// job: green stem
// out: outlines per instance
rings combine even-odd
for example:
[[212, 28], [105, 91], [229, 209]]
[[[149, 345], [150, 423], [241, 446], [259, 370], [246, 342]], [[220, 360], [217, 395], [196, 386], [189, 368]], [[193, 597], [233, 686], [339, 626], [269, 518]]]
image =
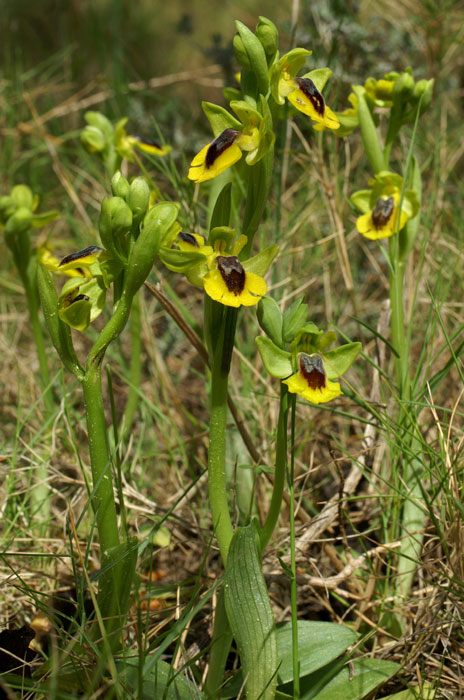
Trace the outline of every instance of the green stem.
[[38, 292], [35, 275], [29, 266], [28, 270], [20, 271], [21, 276], [26, 295], [28, 306], [29, 317], [32, 329], [39, 365], [40, 376], [43, 393], [43, 400], [47, 413], [52, 414], [54, 411], [54, 402], [51, 387], [51, 379], [42, 329], [39, 317], [39, 311]]
[[260, 538], [261, 551], [263, 551], [270, 539], [277, 523], [280, 513], [285, 482], [287, 463], [287, 432], [288, 410], [288, 393], [287, 386], [281, 382], [280, 406], [277, 432], [275, 469], [273, 490], [268, 515], [261, 531]]
[[298, 656], [298, 622], [297, 599], [296, 570], [296, 544], [295, 523], [294, 500], [294, 471], [295, 433], [296, 395], [292, 394], [290, 398], [291, 414], [291, 451], [290, 468], [288, 478], [290, 509], [290, 552], [291, 560], [290, 564], [291, 578], [291, 602], [292, 624], [292, 650], [293, 672], [293, 696], [294, 700], [299, 700], [300, 696], [300, 664]]
[[129, 393], [124, 413], [123, 424], [124, 434], [123, 432], [124, 440], [128, 439], [134, 419], [139, 399], [142, 374], [142, 362], [141, 351], [142, 347], [141, 330], [141, 306], [138, 292], [133, 298], [130, 322], [131, 341], [130, 356]]
[[[234, 341], [236, 323], [238, 310], [230, 307], [223, 307], [220, 329], [216, 326], [212, 328], [211, 336], [213, 340], [212, 359], [210, 424], [209, 440], [208, 471], [209, 498], [214, 528], [224, 566], [226, 562], [233, 531], [228, 502], [225, 458], [226, 454], [227, 393], [228, 389], [228, 378]], [[213, 338], [219, 329], [218, 339]], [[217, 307], [217, 302], [212, 303]]]
[[205, 690], [208, 697], [215, 700], [218, 696], [218, 690], [221, 686], [223, 680], [226, 663], [233, 637], [230, 627], [225, 608], [224, 590], [223, 586], [219, 593], [215, 610], [214, 623], [208, 673], [205, 685]]
[[397, 354], [395, 357], [395, 365], [398, 389], [400, 398], [405, 397], [407, 390], [407, 364], [404, 319], [403, 285], [404, 281], [405, 263], [392, 258], [392, 268], [390, 271], [389, 285], [391, 309], [391, 324], [392, 342]]

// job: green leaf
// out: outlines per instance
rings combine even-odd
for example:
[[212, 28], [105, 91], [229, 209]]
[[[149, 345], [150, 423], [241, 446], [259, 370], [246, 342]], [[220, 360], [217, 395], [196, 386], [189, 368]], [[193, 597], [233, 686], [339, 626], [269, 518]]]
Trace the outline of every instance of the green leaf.
[[279, 251], [279, 245], [274, 244], [261, 251], [255, 256], [247, 260], [242, 263], [245, 270], [261, 276], [263, 277], [267, 272], [272, 262], [278, 253]]
[[221, 134], [225, 129], [230, 128], [241, 130], [242, 126], [241, 122], [238, 120], [224, 108], [209, 102], [202, 102], [202, 108], [212, 128], [213, 132], [215, 138]]
[[309, 309], [305, 303], [305, 298], [301, 297], [291, 304], [291, 306], [285, 311], [283, 319], [283, 338], [284, 342], [288, 343], [292, 342], [305, 323]]
[[375, 124], [365, 98], [365, 87], [354, 84], [353, 90], [358, 99], [358, 115], [362, 139], [366, 155], [375, 173], [384, 170], [385, 164], [383, 152], [379, 142], [379, 138]]
[[267, 372], [272, 376], [281, 379], [289, 377], [293, 372], [291, 354], [275, 345], [270, 339], [259, 335], [255, 340], [264, 366]]
[[[128, 697], [136, 697], [140, 700], [152, 700], [156, 698], [167, 700], [191, 700], [195, 698], [202, 700], [205, 696], [199, 691], [197, 686], [187, 680], [185, 676], [164, 661], [158, 660], [155, 666], [147, 672], [143, 667], [139, 677], [139, 666], [143, 661], [136, 658], [127, 658], [118, 663], [122, 681], [126, 684], [129, 691]], [[142, 679], [142, 692], [139, 694], [139, 679], [140, 675]]]
[[59, 318], [58, 313], [58, 298], [51, 273], [42, 265], [38, 265], [37, 272], [37, 278], [40, 300], [46, 323], [52, 342], [61, 360], [67, 369], [80, 379], [83, 375], [83, 371], [76, 356], [72, 343], [70, 327]]
[[[356, 642], [358, 634], [347, 627], [335, 623], [298, 620], [298, 653], [300, 665], [300, 678], [315, 673], [326, 666], [344, 653], [349, 646]], [[293, 664], [292, 629], [291, 621], [277, 626], [277, 639], [279, 663], [278, 672], [278, 682], [279, 686], [293, 681]], [[238, 691], [243, 681], [243, 673], [239, 672], [225, 692], [223, 698], [232, 698]]]
[[324, 685], [323, 689], [318, 692], [313, 692], [318, 680], [317, 675], [321, 676], [324, 670], [305, 678], [301, 688], [302, 692], [301, 700], [361, 700], [386, 681], [400, 669], [399, 664], [383, 660], [371, 659], [360, 659], [346, 666]]
[[412, 687], [394, 694], [383, 697], [382, 700], [434, 700], [438, 690], [430, 684], [426, 683], [419, 687]]
[[246, 700], [274, 700], [277, 680], [277, 642], [274, 621], [268, 593], [262, 571], [258, 547], [259, 536], [255, 522], [253, 522], [245, 527], [239, 527], [232, 538], [227, 560], [224, 583], [225, 605], [231, 629], [237, 644], [242, 664], [243, 673], [246, 680]]
[[231, 193], [232, 183], [228, 182], [221, 190], [216, 200], [210, 222], [210, 230], [222, 226], [229, 226], [230, 222], [231, 206]]
[[266, 334], [278, 347], [282, 347], [282, 314], [276, 301], [270, 297], [263, 297], [258, 304], [257, 311], [258, 322]]
[[256, 77], [258, 90], [261, 94], [266, 95], [269, 89], [269, 80], [267, 60], [263, 46], [259, 40], [252, 31], [241, 22], [237, 20], [236, 27], [241, 40], [243, 49], [246, 54], [247, 62]]
[[362, 349], [362, 346], [360, 342], [353, 342], [339, 347], [333, 350], [328, 351], [322, 354], [328, 379], [331, 380], [338, 378], [344, 374], [354, 362]]

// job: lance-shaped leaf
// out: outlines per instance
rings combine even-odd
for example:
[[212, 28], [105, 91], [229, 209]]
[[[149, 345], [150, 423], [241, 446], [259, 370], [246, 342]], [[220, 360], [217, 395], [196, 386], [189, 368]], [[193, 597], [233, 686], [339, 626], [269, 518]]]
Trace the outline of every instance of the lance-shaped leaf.
[[258, 547], [259, 537], [255, 522], [245, 527], [239, 527], [232, 538], [227, 560], [224, 585], [225, 603], [228, 620], [240, 654], [244, 676], [246, 680], [246, 696], [248, 700], [274, 700], [277, 681], [277, 641], [274, 621], [268, 593], [262, 571]]
[[240, 56], [244, 55], [246, 58], [244, 67], [251, 71], [255, 74], [257, 83], [258, 89], [261, 94], [266, 95], [269, 89], [269, 80], [267, 60], [263, 45], [253, 32], [248, 29], [242, 22], [236, 20], [236, 26], [239, 38], [234, 38], [234, 47]]
[[354, 84], [353, 90], [358, 100], [358, 115], [362, 139], [366, 155], [374, 171], [377, 173], [385, 169], [385, 161], [378, 134], [372, 115], [365, 98], [365, 87]]
[[306, 321], [308, 313], [308, 308], [303, 296], [292, 303], [290, 307], [285, 312], [283, 318], [283, 340], [287, 343], [291, 343], [297, 334], [304, 325]]
[[79, 363], [74, 350], [72, 342], [70, 327], [59, 318], [58, 313], [58, 296], [54, 284], [52, 274], [42, 265], [38, 265], [37, 274], [38, 287], [41, 304], [46, 324], [53, 344], [61, 360], [67, 369], [80, 379], [83, 375], [83, 371]]

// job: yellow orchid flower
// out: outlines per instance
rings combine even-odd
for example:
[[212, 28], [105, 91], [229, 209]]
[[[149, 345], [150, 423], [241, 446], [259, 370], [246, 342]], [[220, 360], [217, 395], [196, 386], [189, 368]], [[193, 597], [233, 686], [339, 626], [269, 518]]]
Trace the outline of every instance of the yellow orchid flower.
[[242, 151], [253, 151], [258, 148], [260, 136], [257, 128], [253, 129], [251, 134], [245, 134], [235, 129], [227, 128], [217, 137], [210, 143], [203, 147], [199, 153], [192, 160], [188, 174], [188, 178], [193, 181], [200, 183], [212, 179], [236, 163], [242, 156]]
[[289, 393], [296, 393], [312, 403], [316, 404], [329, 402], [342, 394], [341, 388], [339, 383], [328, 380], [322, 357], [316, 353], [313, 354], [299, 353], [297, 358], [298, 366], [298, 372], [292, 375], [287, 379], [282, 382], [288, 386]]
[[257, 304], [267, 291], [267, 285], [263, 278], [253, 272], [247, 272], [236, 255], [215, 255], [211, 263], [211, 269], [203, 279], [203, 284], [205, 291], [212, 299], [225, 305], [234, 307], [245, 306], [251, 306]]

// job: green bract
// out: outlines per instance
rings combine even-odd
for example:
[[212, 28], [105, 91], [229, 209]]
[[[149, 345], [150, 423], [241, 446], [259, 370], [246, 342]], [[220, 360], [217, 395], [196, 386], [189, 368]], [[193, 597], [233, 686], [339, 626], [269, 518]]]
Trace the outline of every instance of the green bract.
[[275, 300], [271, 297], [265, 297], [260, 300], [257, 309], [257, 315], [259, 324], [266, 334], [278, 347], [282, 347], [282, 330], [283, 318], [279, 307]]

